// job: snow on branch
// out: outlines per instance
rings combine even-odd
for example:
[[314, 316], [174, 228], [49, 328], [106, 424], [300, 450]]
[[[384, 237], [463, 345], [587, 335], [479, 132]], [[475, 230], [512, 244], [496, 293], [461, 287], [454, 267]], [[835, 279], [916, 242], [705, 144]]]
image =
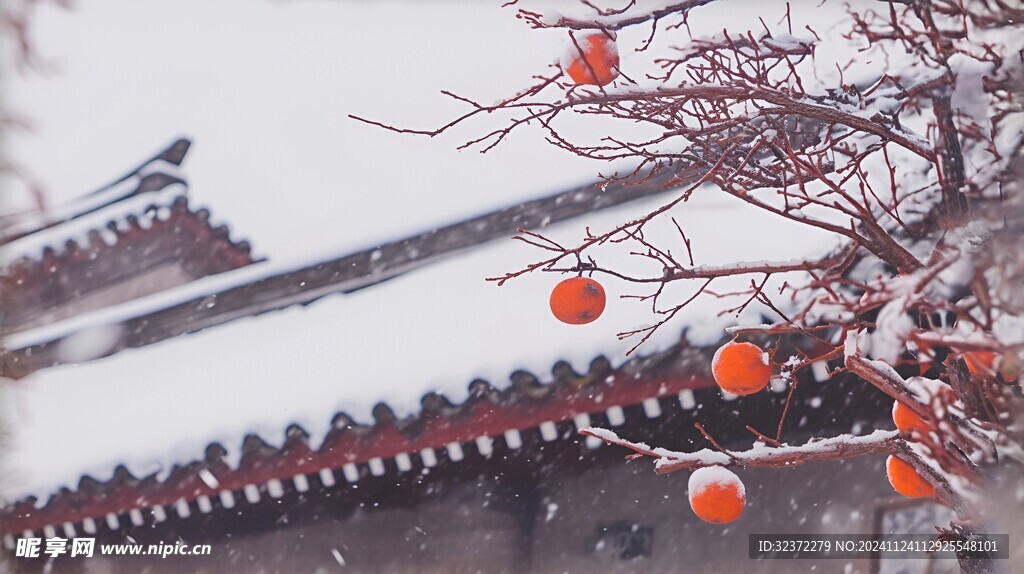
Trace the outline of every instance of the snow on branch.
[[[547, 15], [520, 8], [516, 17], [525, 20], [532, 28], [563, 28], [575, 30], [617, 30], [651, 21], [656, 22], [661, 19], [676, 14], [685, 16], [692, 9], [709, 4], [716, 0], [694, 0], [650, 2], [642, 2], [643, 8], [637, 8], [637, 0], [632, 0], [622, 9], [599, 10], [587, 1], [583, 3], [595, 9], [596, 15], [591, 18], [573, 18], [555, 15]], [[514, 5], [518, 0], [514, 0], [505, 5]]]
[[822, 439], [814, 439], [802, 445], [796, 446], [785, 445], [776, 447], [758, 443], [748, 451], [737, 451], [705, 449], [692, 453], [677, 452], [623, 439], [612, 431], [598, 428], [580, 429], [580, 434], [597, 438], [607, 443], [630, 448], [636, 455], [656, 458], [656, 472], [661, 475], [683, 470], [689, 471], [708, 466], [731, 466], [747, 468], [760, 467], [789, 467], [817, 461], [840, 460], [869, 455], [890, 454], [897, 452], [902, 441], [898, 431], [877, 430], [866, 436], [843, 435]]

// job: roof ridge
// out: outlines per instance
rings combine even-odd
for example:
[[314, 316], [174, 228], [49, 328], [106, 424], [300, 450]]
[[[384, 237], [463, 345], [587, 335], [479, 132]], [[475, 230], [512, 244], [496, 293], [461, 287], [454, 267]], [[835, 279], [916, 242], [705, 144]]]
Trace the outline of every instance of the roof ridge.
[[[27, 215], [23, 213], [0, 215], [0, 246], [7, 245], [23, 237], [42, 232], [61, 225], [67, 222], [100, 210], [134, 196], [161, 190], [171, 183], [168, 178], [176, 179], [184, 183], [175, 169], [181, 165], [191, 145], [191, 140], [187, 138], [180, 138], [121, 177], [102, 187], [55, 206], [52, 213]], [[157, 169], [147, 169], [154, 165]]]
[[[114, 313], [104, 314], [104, 322], [122, 324], [130, 335], [118, 349], [142, 347], [162, 340], [224, 324], [236, 319], [308, 304], [335, 293], [349, 293], [377, 284], [438, 261], [451, 255], [509, 235], [519, 228], [537, 228], [595, 211], [666, 192], [681, 181], [698, 178], [699, 169], [653, 172], [642, 184], [595, 182], [504, 208], [371, 248], [317, 260], [270, 265], [204, 285], [202, 289], [186, 286], [178, 288], [179, 297], [162, 298], [152, 306], [127, 304]], [[61, 340], [74, 334], [74, 324], [58, 323], [15, 342], [9, 341], [8, 361], [21, 364], [17, 374], [4, 370], [6, 376], [18, 377], [61, 363], [54, 353]], [[217, 300], [217, 305], [204, 305], [204, 300]]]

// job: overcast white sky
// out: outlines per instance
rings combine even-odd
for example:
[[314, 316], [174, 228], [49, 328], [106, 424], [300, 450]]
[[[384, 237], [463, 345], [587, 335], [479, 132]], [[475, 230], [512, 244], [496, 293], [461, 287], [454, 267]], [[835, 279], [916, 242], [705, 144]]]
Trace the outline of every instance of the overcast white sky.
[[[524, 197], [543, 195], [591, 179], [600, 167], [541, 144], [536, 134], [522, 134], [488, 156], [453, 149], [476, 131], [463, 130], [458, 136], [438, 140], [393, 134], [347, 119], [350, 112], [416, 128], [440, 124], [465, 108], [438, 93], [444, 88], [489, 102], [513, 93], [556, 59], [562, 46], [561, 34], [532, 32], [505, 10], [490, 2], [164, 2], [143, 0], [138, 2], [79, 2], [73, 12], [43, 9], [35, 25], [39, 49], [55, 64], [53, 73], [15, 78], [6, 92], [9, 108], [32, 119], [36, 133], [13, 134], [8, 144], [11, 155], [43, 181], [51, 201], [67, 199], [108, 182], [181, 134], [196, 142], [186, 165], [194, 199], [251, 241], [261, 254], [280, 257], [371, 243], [467, 216]], [[15, 189], [10, 210], [26, 207], [27, 195]]]
[[[92, 0], [65, 11], [44, 3], [34, 24], [37, 47], [54, 68], [42, 74], [11, 75], [3, 93], [10, 110], [33, 121], [33, 133], [11, 132], [6, 143], [9, 155], [43, 182], [50, 202], [59, 202], [102, 186], [182, 134], [196, 142], [186, 164], [194, 203], [209, 206], [219, 220], [229, 222], [235, 234], [251, 240], [257, 252], [277, 260], [362, 247], [587, 181], [609, 166], [578, 158], [543, 143], [540, 129], [526, 129], [489, 154], [454, 150], [463, 140], [486, 133], [495, 123], [486, 119], [440, 139], [399, 135], [351, 121], [346, 115], [357, 114], [407, 127], [427, 128], [441, 124], [467, 108], [439, 93], [442, 88], [489, 103], [514, 93], [558, 59], [565, 46], [564, 31], [533, 31], [497, 1], [408, 2], [187, 0], [174, 2]], [[782, 16], [784, 3], [735, 0], [694, 10], [690, 22], [695, 34], [760, 27], [757, 15]], [[647, 60], [647, 54], [634, 58], [633, 50], [649, 31], [637, 27], [621, 34], [624, 60]], [[802, 14], [817, 27], [843, 10], [834, 2]], [[28, 193], [14, 181], [7, 210], [16, 211], [30, 206]], [[545, 9], [579, 10], [577, 1], [544, 2]], [[686, 39], [677, 34], [661, 36], [659, 49]]]

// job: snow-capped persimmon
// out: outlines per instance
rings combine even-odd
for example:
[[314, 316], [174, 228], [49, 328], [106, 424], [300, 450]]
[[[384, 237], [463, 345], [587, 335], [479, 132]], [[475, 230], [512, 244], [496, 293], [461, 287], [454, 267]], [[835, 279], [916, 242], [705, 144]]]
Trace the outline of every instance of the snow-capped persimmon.
[[936, 493], [933, 485], [925, 480], [912, 466], [896, 456], [890, 455], [886, 462], [886, 471], [889, 482], [897, 492], [907, 497], [913, 498], [930, 497]]
[[619, 56], [615, 39], [603, 31], [570, 37], [569, 52], [563, 62], [563, 68], [572, 80], [578, 85], [589, 85], [604, 86], [615, 80], [619, 75]]
[[906, 434], [914, 431], [923, 435], [927, 435], [930, 431], [929, 425], [918, 415], [908, 407], [898, 401], [895, 400], [892, 413], [893, 420], [898, 430], [902, 433]]
[[550, 308], [555, 317], [564, 323], [577, 325], [589, 323], [597, 319], [603, 312], [606, 302], [606, 296], [603, 287], [595, 280], [583, 277], [574, 277], [563, 281], [556, 285], [550, 296]]
[[766, 353], [760, 347], [748, 342], [729, 342], [718, 349], [712, 360], [712, 371], [716, 382], [722, 390], [737, 395], [747, 395], [755, 393], [765, 388], [769, 383], [771, 376], [771, 367]]
[[711, 466], [698, 469], [691, 474], [688, 483], [688, 496], [691, 507], [697, 516], [704, 521], [714, 524], [722, 524], [731, 522], [739, 518], [744, 509], [746, 500], [744, 485], [737, 475], [727, 469], [720, 466]]

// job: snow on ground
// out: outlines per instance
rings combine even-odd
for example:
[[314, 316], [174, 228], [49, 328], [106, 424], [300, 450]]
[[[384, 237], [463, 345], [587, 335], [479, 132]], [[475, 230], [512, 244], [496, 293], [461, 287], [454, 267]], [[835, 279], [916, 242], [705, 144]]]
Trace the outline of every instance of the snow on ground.
[[[199, 457], [208, 442], [219, 441], [236, 454], [245, 433], [256, 432], [271, 443], [279, 443], [288, 424], [301, 423], [316, 440], [322, 439], [333, 414], [342, 410], [367, 423], [374, 403], [385, 401], [401, 415], [417, 412], [422, 394], [437, 389], [455, 401], [465, 400], [467, 383], [479, 376], [502, 388], [513, 370], [526, 369], [544, 377], [559, 358], [569, 360], [578, 371], [585, 371], [593, 357], [604, 353], [617, 365], [633, 343], [618, 341], [613, 334], [651, 321], [648, 306], [616, 297], [638, 292], [618, 281], [604, 280], [610, 301], [604, 316], [588, 326], [572, 327], [558, 323], [548, 310], [548, 294], [561, 275], [535, 274], [497, 287], [483, 278], [519, 268], [542, 254], [517, 242], [501, 241], [354, 294], [331, 296], [313, 304], [251, 318], [96, 361], [45, 370], [6, 387], [7, 424], [13, 429], [7, 453], [9, 494], [47, 493], [62, 485], [74, 484], [83, 472], [106, 478], [118, 462], [141, 474]], [[681, 210], [680, 221], [692, 241], [697, 264], [727, 263], [738, 258], [775, 259], [799, 253], [820, 253], [835, 244], [827, 235], [764, 215], [738, 201], [707, 188]], [[716, 316], [722, 302], [706, 298], [656, 335], [641, 351], [651, 352], [674, 342], [685, 325], [695, 343], [712, 343], [722, 336], [722, 327], [736, 319]], [[600, 230], [660, 205], [663, 198], [655, 198], [550, 227], [554, 240], [570, 242], [582, 234], [584, 224]], [[741, 287], [743, 280], [720, 284], [721, 292]], [[744, 317], [744, 323], [760, 323], [759, 310]]]

